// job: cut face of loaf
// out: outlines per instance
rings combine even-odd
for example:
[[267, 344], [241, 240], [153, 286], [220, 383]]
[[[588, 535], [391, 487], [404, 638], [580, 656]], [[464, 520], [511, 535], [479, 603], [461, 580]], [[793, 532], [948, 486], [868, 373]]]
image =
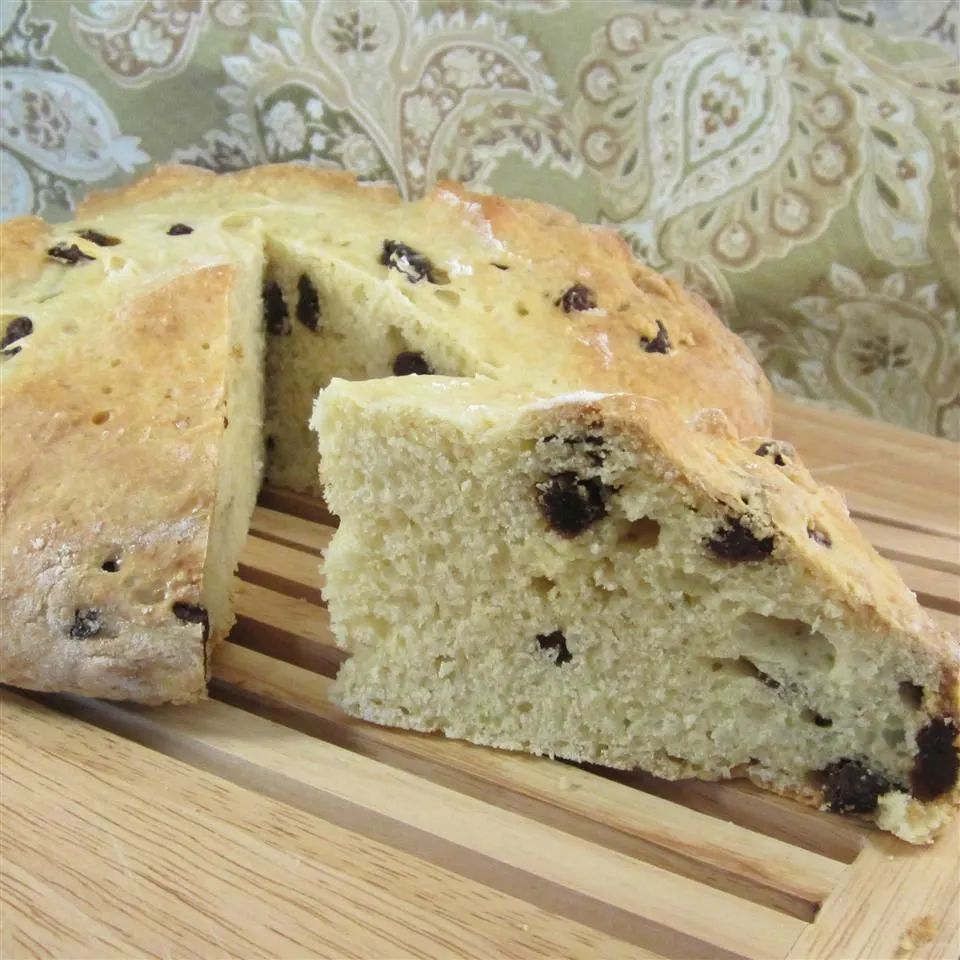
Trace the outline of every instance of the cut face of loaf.
[[667, 778], [745, 776], [763, 786], [837, 811], [862, 814], [913, 843], [928, 840], [947, 819], [957, 798], [958, 645], [936, 630], [894, 571], [859, 535], [836, 492], [816, 485], [788, 446], [759, 439], [737, 443], [717, 413], [686, 423], [657, 401], [626, 395], [575, 394], [541, 401], [490, 382], [418, 377], [416, 381], [335, 382], [318, 397], [312, 424], [318, 435], [327, 500], [341, 521], [325, 560], [326, 595], [337, 641], [352, 654], [335, 682], [335, 696], [350, 713], [375, 722], [443, 733], [473, 742], [625, 768], [641, 768]]

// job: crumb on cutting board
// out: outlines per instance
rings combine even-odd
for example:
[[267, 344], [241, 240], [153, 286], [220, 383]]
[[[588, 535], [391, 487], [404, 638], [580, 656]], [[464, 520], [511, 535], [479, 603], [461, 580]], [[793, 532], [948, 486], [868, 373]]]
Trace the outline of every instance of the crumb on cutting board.
[[932, 940], [936, 933], [936, 923], [933, 917], [929, 915], [921, 915], [913, 919], [907, 926], [899, 944], [897, 956], [903, 958], [911, 956], [916, 949]]

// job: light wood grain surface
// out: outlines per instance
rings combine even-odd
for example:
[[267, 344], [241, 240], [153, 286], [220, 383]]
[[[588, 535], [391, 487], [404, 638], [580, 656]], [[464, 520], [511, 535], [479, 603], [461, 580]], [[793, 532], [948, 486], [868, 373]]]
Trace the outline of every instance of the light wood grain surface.
[[[150, 709], [61, 697], [0, 692], [0, 958], [225, 957], [458, 957], [895, 958], [954, 960], [960, 953], [960, 829], [956, 823], [930, 848], [914, 849], [856, 821], [814, 811], [744, 784], [668, 783], [645, 775], [602, 771], [364, 724], [343, 715], [325, 696], [343, 655], [333, 647], [316, 564], [333, 531], [323, 503], [283, 491], [264, 491], [237, 574], [238, 624], [215, 658], [211, 701], [190, 707]], [[878, 424], [780, 401], [778, 434], [794, 442], [817, 477], [842, 489], [866, 535], [897, 567], [921, 601], [948, 631], [960, 626], [960, 469], [956, 445]]]

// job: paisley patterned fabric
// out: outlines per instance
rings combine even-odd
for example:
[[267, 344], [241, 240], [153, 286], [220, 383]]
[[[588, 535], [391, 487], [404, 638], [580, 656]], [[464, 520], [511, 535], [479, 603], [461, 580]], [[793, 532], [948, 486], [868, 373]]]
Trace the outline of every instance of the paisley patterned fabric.
[[778, 390], [945, 436], [960, 438], [960, 77], [957, 0], [348, 0], [0, 0], [0, 215], [63, 217], [90, 187], [120, 183], [171, 159], [226, 171], [272, 160], [354, 169], [362, 178], [393, 181], [406, 196], [417, 196], [442, 176], [459, 179], [476, 188], [543, 199], [620, 230], [639, 256], [701, 292], [754, 349]]

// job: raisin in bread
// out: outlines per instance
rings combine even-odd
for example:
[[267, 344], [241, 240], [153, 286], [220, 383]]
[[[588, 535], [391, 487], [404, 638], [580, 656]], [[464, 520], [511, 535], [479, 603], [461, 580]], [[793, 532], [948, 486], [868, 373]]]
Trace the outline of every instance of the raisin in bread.
[[354, 379], [429, 372], [462, 376], [483, 375], [548, 392], [579, 389], [636, 391], [669, 401], [686, 413], [707, 406], [721, 407], [744, 435], [770, 429], [770, 392], [762, 372], [742, 342], [724, 327], [704, 302], [637, 263], [620, 237], [610, 230], [580, 225], [571, 215], [541, 204], [470, 193], [455, 184], [443, 184], [421, 201], [404, 203], [392, 187], [359, 185], [352, 175], [281, 164], [219, 177], [198, 168], [166, 167], [131, 187], [91, 197], [79, 210], [85, 224], [106, 228], [117, 211], [135, 210], [181, 219], [189, 209], [191, 224], [211, 217], [226, 225], [256, 222], [264, 233], [268, 266], [264, 294], [267, 336], [266, 432], [270, 447], [266, 477], [273, 484], [318, 493], [316, 445], [307, 426], [314, 396], [333, 376]]
[[261, 312], [262, 241], [256, 231], [225, 231], [209, 220], [191, 229], [161, 216], [114, 217], [107, 232], [78, 224], [54, 228], [30, 218], [2, 228], [2, 354], [0, 358], [0, 545], [0, 680], [21, 686], [151, 702], [191, 700], [203, 696], [208, 643], [225, 635], [233, 621], [229, 592], [233, 569], [245, 539], [260, 480], [263, 394]]
[[789, 447], [763, 438], [738, 441], [721, 413], [707, 411], [685, 422], [668, 404], [637, 396], [577, 393], [539, 401], [491, 381], [424, 377], [411, 381], [335, 382], [318, 396], [314, 416], [326, 494], [341, 523], [325, 557], [325, 593], [337, 641], [351, 653], [335, 681], [334, 696], [347, 711], [366, 720], [619, 768], [641, 768], [666, 778], [746, 776], [759, 785], [833, 810], [865, 814], [909, 842], [925, 842], [946, 822], [958, 797], [958, 644], [937, 630], [894, 571], [862, 538], [836, 491], [816, 484]]
[[333, 376], [359, 378], [434, 371], [488, 376], [549, 391], [576, 388], [637, 390], [669, 400], [684, 412], [719, 404], [742, 431], [761, 429], [769, 420], [769, 386], [743, 344], [699, 301], [639, 265], [614, 233], [578, 225], [569, 215], [539, 204], [474, 195], [447, 184], [419, 203], [403, 203], [392, 188], [358, 185], [350, 175], [277, 165], [225, 176], [187, 167], [162, 168], [130, 187], [93, 196], [79, 208], [76, 221], [51, 227], [29, 217], [0, 225], [0, 392], [2, 396], [0, 680], [29, 687], [149, 701], [188, 699], [202, 695], [207, 644], [225, 634], [232, 620], [228, 589], [260, 477], [262, 429], [265, 433], [268, 476], [274, 483], [318, 492], [317, 450], [307, 425], [314, 396]]

